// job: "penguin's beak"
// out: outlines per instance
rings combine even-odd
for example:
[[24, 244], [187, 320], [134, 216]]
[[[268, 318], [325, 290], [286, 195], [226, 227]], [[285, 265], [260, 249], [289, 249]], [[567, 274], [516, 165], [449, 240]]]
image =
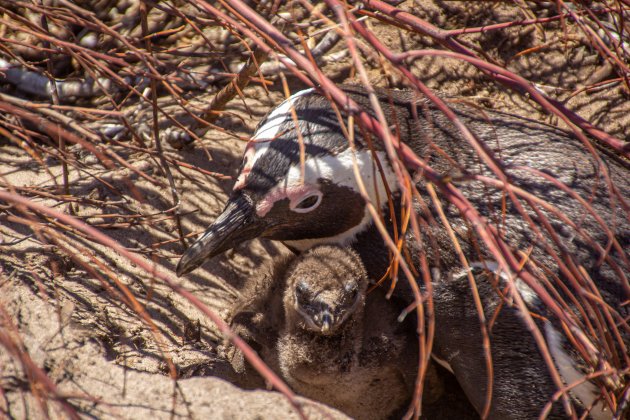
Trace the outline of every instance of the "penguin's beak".
[[181, 276], [190, 272], [201, 265], [206, 260], [238, 245], [243, 242], [260, 236], [266, 229], [266, 223], [256, 215], [254, 203], [244, 194], [240, 193], [231, 197], [222, 213], [216, 220], [183, 254], [176, 268], [177, 275]]

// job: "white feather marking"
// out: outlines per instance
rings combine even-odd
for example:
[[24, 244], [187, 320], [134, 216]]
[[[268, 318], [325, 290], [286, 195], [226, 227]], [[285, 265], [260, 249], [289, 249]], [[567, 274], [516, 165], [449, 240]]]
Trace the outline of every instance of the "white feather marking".
[[246, 146], [243, 159], [245, 163], [241, 172], [238, 177], [234, 187], [235, 191], [245, 186], [247, 177], [257, 160], [266, 153], [269, 148], [271, 141], [275, 139], [279, 134], [280, 127], [287, 121], [291, 119], [291, 109], [299, 97], [312, 93], [314, 89], [310, 88], [295, 93], [288, 98], [270, 112], [267, 116], [264, 123], [258, 127], [252, 138]]
[[522, 297], [525, 302], [526, 303], [531, 306], [538, 305], [539, 301], [538, 295], [524, 282], [520, 278], [516, 278], [515, 285]]
[[[562, 346], [562, 338], [560, 333], [548, 321], [545, 325], [545, 333], [550, 352], [553, 358], [557, 368], [564, 381], [567, 385], [577, 382], [582, 379], [585, 375], [576, 368], [575, 362]], [[593, 383], [586, 381], [572, 388], [572, 392], [582, 403], [587, 408], [592, 406], [590, 413], [591, 418], [595, 420], [603, 420], [612, 419], [612, 412], [606, 405], [604, 401], [600, 401], [593, 405], [600, 393], [597, 387]]]
[[269, 142], [277, 137], [282, 124], [291, 119], [291, 109], [299, 97], [312, 93], [315, 89], [311, 88], [297, 92], [284, 101], [277, 107], [270, 112], [266, 118], [265, 122], [262, 126], [258, 127], [252, 138], [256, 152], [249, 164], [253, 166], [256, 160], [265, 153], [269, 146]]
[[265, 122], [262, 126], [258, 127], [252, 139], [255, 140], [273, 140], [278, 134], [278, 130], [283, 123], [291, 118], [291, 110], [297, 98], [311, 93], [315, 90], [312, 87], [295, 93], [284, 101], [267, 115]]
[[[538, 296], [528, 285], [519, 278], [515, 279], [515, 286], [526, 304], [532, 306], [538, 304]], [[509, 280], [508, 274], [501, 270], [498, 263], [496, 261], [488, 260], [476, 261], [469, 264], [473, 268], [480, 268], [488, 270], [496, 274], [505, 281]]]
[[451, 365], [445, 360], [438, 357], [433, 353], [432, 352], [431, 356], [435, 362], [436, 362], [443, 367], [449, 371], [453, 374], [454, 374], [454, 371]]
[[[353, 151], [349, 148], [336, 155], [327, 155], [308, 158], [305, 163], [303, 184], [317, 185], [319, 179], [327, 179], [338, 185], [348, 187], [359, 193], [359, 187], [354, 172], [354, 163], [352, 155]], [[355, 152], [356, 162], [362, 179], [372, 203], [379, 207], [387, 201], [386, 191], [380, 175], [372, 158], [372, 154], [368, 149]], [[375, 152], [382, 164], [386, 181], [390, 188], [396, 189], [397, 181], [394, 173], [389, 165], [385, 152]], [[289, 169], [286, 179], [286, 185], [302, 185], [302, 175], [300, 165], [296, 164]]]
[[[287, 192], [302, 186], [317, 187], [319, 179], [326, 179], [340, 186], [345, 186], [356, 192], [360, 191], [354, 172], [354, 161], [352, 155], [352, 150], [348, 148], [340, 154], [310, 157], [306, 160], [303, 175], [299, 164], [295, 164], [290, 168], [286, 177], [280, 185], [269, 192], [259, 205], [257, 210], [259, 216], [263, 217], [269, 209], [273, 207], [273, 203], [288, 196]], [[360, 150], [355, 153], [356, 163], [370, 200], [377, 208], [381, 208], [387, 201], [387, 193], [381, 176], [369, 150]], [[359, 224], [344, 232], [333, 237], [317, 240], [310, 240], [288, 241], [287, 244], [299, 250], [304, 250], [315, 244], [323, 242], [349, 244], [371, 221], [371, 217], [366, 207], [364, 216]], [[397, 190], [397, 182], [396, 177], [388, 162], [385, 152], [375, 152], [383, 168], [385, 180], [393, 192]]]

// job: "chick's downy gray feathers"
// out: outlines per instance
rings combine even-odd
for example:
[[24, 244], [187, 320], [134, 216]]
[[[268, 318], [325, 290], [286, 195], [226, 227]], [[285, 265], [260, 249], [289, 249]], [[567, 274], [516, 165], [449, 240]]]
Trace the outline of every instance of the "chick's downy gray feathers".
[[352, 249], [329, 245], [322, 245], [307, 251], [293, 260], [276, 265], [273, 275], [264, 279], [266, 287], [253, 286], [249, 292], [256, 295], [244, 296], [235, 313], [233, 326], [257, 346], [260, 355], [297, 393], [335, 407], [356, 418], [363, 419], [385, 418], [406, 408], [413, 391], [418, 362], [417, 339], [411, 325], [397, 322], [398, 313], [395, 306], [385, 299], [384, 293], [378, 288], [368, 294], [369, 280], [360, 258]]

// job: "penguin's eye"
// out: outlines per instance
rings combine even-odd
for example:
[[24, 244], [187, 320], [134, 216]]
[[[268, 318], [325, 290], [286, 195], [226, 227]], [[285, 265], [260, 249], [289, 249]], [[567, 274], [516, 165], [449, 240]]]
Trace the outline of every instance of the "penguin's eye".
[[316, 196], [310, 196], [301, 201], [296, 207], [296, 208], [303, 209], [307, 209], [312, 207], [316, 204], [320, 197]]
[[322, 193], [318, 191], [303, 198], [295, 205], [291, 206], [291, 210], [300, 213], [306, 213], [311, 211], [318, 207], [322, 200]]

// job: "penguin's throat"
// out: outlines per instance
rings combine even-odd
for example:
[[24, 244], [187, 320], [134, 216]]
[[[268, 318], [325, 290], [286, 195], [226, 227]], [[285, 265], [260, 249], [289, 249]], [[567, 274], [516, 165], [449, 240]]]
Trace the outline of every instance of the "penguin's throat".
[[[297, 240], [286, 240], [282, 241], [287, 247], [297, 254], [301, 253], [315, 246], [325, 244], [335, 244], [344, 247], [352, 247], [361, 257], [370, 278], [379, 278], [383, 276], [389, 267], [390, 261], [388, 249], [366, 205], [364, 215], [360, 223], [349, 229], [335, 236], [315, 238], [308, 238]], [[392, 235], [393, 233], [393, 223], [389, 215], [389, 206], [386, 202], [381, 209], [386, 230]], [[400, 197], [395, 193], [394, 200], [394, 207], [396, 214], [400, 214]], [[400, 218], [397, 217], [398, 229], [400, 229]]]

